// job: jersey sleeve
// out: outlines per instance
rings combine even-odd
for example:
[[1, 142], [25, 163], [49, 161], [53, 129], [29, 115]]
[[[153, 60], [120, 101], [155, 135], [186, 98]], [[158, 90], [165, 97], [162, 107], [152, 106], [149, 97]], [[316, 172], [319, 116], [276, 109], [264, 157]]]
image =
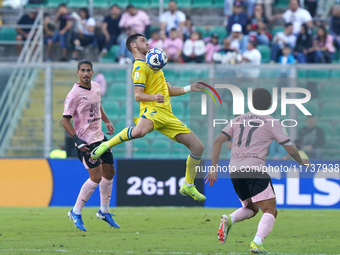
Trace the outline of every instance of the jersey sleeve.
[[275, 139], [280, 145], [284, 145], [289, 142], [290, 142], [290, 139], [287, 132], [286, 128], [284, 126], [283, 127], [279, 121], [273, 121], [272, 134], [273, 139]]
[[134, 87], [145, 87], [146, 79], [146, 74], [145, 65], [141, 64], [135, 67], [132, 74], [133, 82]]
[[234, 133], [232, 125], [231, 127], [231, 122], [230, 121], [226, 127], [222, 129], [221, 133], [222, 133], [228, 137], [228, 141], [230, 141], [233, 137], [233, 133]]
[[64, 108], [63, 117], [68, 118], [72, 118], [76, 110], [77, 106], [76, 100], [73, 96], [69, 95], [68, 95], [64, 103]]

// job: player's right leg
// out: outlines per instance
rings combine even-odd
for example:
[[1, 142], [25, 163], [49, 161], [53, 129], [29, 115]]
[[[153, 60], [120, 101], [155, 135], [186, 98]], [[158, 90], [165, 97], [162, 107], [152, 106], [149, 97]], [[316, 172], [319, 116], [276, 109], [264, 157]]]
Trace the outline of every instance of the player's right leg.
[[227, 240], [228, 234], [231, 228], [234, 223], [244, 221], [242, 220], [248, 219], [253, 217], [258, 213], [259, 209], [257, 204], [252, 203], [250, 198], [247, 199], [241, 202], [243, 206], [229, 215], [222, 215], [220, 221], [220, 223], [217, 235], [218, 235], [219, 242], [224, 244]]
[[195, 200], [202, 202], [206, 200], [206, 197], [197, 190], [194, 184], [195, 176], [196, 178], [196, 166], [199, 165], [204, 149], [204, 146], [193, 132], [188, 133], [179, 133], [175, 138], [177, 142], [181, 143], [187, 147], [191, 151], [187, 159], [186, 166], [185, 180], [179, 192], [183, 195], [189, 195]]
[[145, 118], [140, 118], [138, 124], [134, 127], [127, 127], [120, 132], [108, 141], [104, 142], [94, 149], [93, 149], [91, 153], [91, 157], [92, 159], [96, 159], [100, 158], [102, 154], [106, 152], [108, 149], [113, 147], [124, 142], [132, 140], [132, 139], [144, 137], [146, 134], [154, 130], [154, 126], [153, 122], [149, 119]]
[[81, 160], [86, 168], [87, 168], [89, 172], [90, 178], [86, 180], [82, 187], [80, 191], [74, 207], [68, 213], [70, 220], [72, 220], [77, 228], [83, 231], [86, 231], [82, 218], [81, 213], [83, 208], [85, 204], [91, 196], [99, 184], [101, 180], [102, 172], [102, 167], [99, 160], [92, 160], [89, 155], [78, 150], [78, 155]]
[[261, 219], [258, 225], [258, 229], [254, 239], [251, 243], [250, 246], [250, 252], [259, 254], [262, 253], [266, 253], [266, 251], [263, 246], [263, 240], [268, 236], [272, 229], [277, 215], [276, 202], [276, 198], [273, 198], [266, 200], [256, 202], [263, 212], [262, 218]]

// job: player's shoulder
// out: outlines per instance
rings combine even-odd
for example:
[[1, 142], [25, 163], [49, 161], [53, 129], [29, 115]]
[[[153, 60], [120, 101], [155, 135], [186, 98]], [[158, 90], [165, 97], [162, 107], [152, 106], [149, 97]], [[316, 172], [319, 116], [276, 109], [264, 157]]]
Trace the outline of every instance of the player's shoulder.
[[93, 88], [98, 88], [99, 87], [100, 89], [100, 84], [98, 82], [91, 80], [91, 86], [95, 87]]
[[136, 59], [133, 66], [133, 71], [138, 71], [147, 69], [145, 68], [148, 67], [144, 60], [138, 59]]

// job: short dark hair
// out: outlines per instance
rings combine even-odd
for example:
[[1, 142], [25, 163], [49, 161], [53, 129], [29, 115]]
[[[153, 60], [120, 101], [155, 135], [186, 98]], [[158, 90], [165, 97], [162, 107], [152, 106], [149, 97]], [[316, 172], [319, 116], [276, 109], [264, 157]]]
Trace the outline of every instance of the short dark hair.
[[121, 8], [116, 4], [113, 4], [110, 8], [110, 10], [115, 7], [119, 9]]
[[271, 95], [267, 89], [261, 88], [256, 88], [253, 92], [252, 96], [253, 98], [253, 107], [257, 110], [268, 110], [271, 104]]
[[84, 60], [79, 61], [77, 65], [77, 70], [80, 70], [80, 66], [83, 64], [87, 64], [91, 66], [91, 69], [93, 69], [93, 65], [91, 61], [87, 59], [82, 59]]
[[126, 41], [126, 46], [129, 51], [132, 52], [131, 43], [134, 43], [137, 39], [137, 38], [141, 36], [144, 37], [146, 37], [142, 34], [138, 33], [134, 34], [133, 34], [128, 37]]
[[136, 9], [132, 4], [129, 4], [126, 8], [126, 10], [131, 9], [131, 8]]
[[286, 23], [284, 27], [286, 28], [290, 26], [293, 26], [293, 23], [289, 22], [290, 23]]
[[89, 11], [87, 8], [81, 8], [80, 7], [79, 12], [81, 11], [85, 12], [86, 16], [86, 19], [89, 19], [90, 18]]
[[65, 3], [61, 3], [60, 5], [59, 3], [58, 9], [61, 7], [67, 7]]

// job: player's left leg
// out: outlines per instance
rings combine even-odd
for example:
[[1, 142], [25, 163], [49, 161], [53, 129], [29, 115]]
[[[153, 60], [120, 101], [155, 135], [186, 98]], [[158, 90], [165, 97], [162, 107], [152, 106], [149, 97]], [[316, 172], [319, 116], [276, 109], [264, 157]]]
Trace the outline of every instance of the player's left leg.
[[204, 149], [204, 146], [194, 133], [190, 132], [191, 133], [180, 133], [175, 136], [176, 141], [183, 144], [191, 151], [187, 159], [186, 166], [185, 181], [183, 185], [180, 190], [181, 194], [191, 196], [195, 200], [202, 202], [206, 200], [205, 196], [199, 192], [197, 190], [194, 184], [194, 180], [196, 176], [196, 166], [199, 165]]
[[109, 206], [111, 197], [112, 189], [113, 178], [115, 173], [114, 165], [113, 164], [103, 163], [102, 166], [102, 176], [101, 181], [99, 185], [100, 194], [100, 198], [101, 202], [100, 209], [96, 214], [97, 218], [105, 221], [111, 226], [115, 228], [120, 228], [120, 226], [113, 220], [112, 215], [114, 215], [109, 212]]
[[255, 253], [266, 253], [266, 251], [263, 246], [263, 240], [268, 236], [272, 229], [276, 219], [277, 215], [276, 202], [276, 198], [272, 198], [270, 199], [256, 202], [259, 206], [263, 212], [263, 215], [258, 225], [258, 229], [254, 239], [252, 243], [251, 241], [250, 248], [250, 252]]

